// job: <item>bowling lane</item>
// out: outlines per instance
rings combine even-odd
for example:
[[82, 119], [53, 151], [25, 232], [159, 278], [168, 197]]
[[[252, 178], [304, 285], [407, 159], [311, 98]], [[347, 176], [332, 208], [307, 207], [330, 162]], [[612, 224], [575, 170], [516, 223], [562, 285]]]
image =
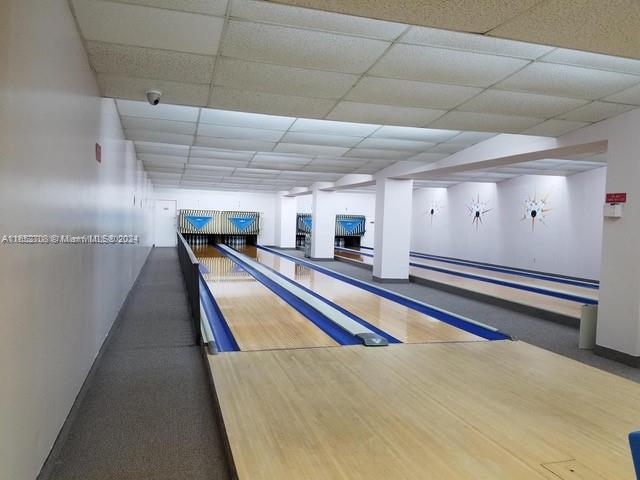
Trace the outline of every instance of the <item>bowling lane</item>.
[[[409, 272], [412, 276], [474, 292], [480, 293], [485, 295], [503, 299], [520, 304], [574, 318], [580, 318], [582, 303], [518, 289], [463, 277], [452, 274], [448, 274], [416, 267], [410, 266]], [[368, 264], [372, 264], [373, 258], [354, 253], [336, 250], [335, 255]]]
[[206, 245], [193, 248], [194, 253], [206, 271], [204, 278], [239, 346], [242, 351], [314, 347], [334, 346], [338, 344], [310, 321], [226, 256], [213, 247]]
[[245, 246], [242, 252], [317, 293], [405, 343], [445, 342], [458, 341], [480, 341], [484, 339], [397, 303], [331, 277], [325, 274], [298, 264], [290, 260], [252, 246]]

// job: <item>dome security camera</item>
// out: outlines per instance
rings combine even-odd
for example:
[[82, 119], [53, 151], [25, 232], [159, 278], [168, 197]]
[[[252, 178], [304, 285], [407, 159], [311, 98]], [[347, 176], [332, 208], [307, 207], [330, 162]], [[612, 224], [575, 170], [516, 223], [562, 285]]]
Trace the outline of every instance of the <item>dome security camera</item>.
[[159, 104], [161, 96], [162, 96], [162, 92], [157, 90], [150, 90], [146, 92], [146, 97], [149, 104], [154, 105], [154, 106]]

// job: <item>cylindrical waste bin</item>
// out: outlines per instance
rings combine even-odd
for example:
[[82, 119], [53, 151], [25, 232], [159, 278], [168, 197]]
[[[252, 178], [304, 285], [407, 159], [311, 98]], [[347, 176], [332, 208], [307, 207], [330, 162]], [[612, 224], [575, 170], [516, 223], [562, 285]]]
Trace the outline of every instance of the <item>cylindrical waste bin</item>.
[[597, 318], [598, 306], [596, 305], [583, 305], [581, 311], [579, 342], [579, 349], [594, 349], [596, 341]]
[[304, 252], [304, 256], [307, 258], [311, 258], [311, 247], [312, 239], [310, 234], [306, 234], [305, 237]]

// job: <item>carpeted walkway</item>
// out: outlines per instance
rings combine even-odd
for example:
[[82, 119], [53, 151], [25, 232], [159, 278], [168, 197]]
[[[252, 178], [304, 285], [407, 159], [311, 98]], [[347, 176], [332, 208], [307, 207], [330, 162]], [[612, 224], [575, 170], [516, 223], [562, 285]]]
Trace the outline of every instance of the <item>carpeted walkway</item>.
[[[493, 326], [519, 339], [603, 370], [640, 382], [640, 369], [595, 355], [591, 350], [578, 350], [578, 329], [550, 321], [541, 316], [518, 312], [477, 300], [411, 282], [407, 284], [397, 284], [389, 283], [376, 285]], [[371, 270], [338, 261], [321, 261], [319, 265], [373, 284]], [[298, 250], [286, 250], [282, 253], [304, 258], [303, 252]]]
[[120, 317], [109, 336], [103, 353], [96, 363], [39, 478], [45, 480], [113, 480], [226, 479], [230, 477], [205, 366], [198, 347], [194, 345], [187, 301], [175, 248], [155, 248], [151, 253]]

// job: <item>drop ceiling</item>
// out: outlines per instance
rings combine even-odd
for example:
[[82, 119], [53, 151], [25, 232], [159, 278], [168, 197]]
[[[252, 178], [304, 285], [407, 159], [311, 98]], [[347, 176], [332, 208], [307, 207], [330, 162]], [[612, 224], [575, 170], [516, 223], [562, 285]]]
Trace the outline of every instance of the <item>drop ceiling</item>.
[[[251, 0], [69, 0], [103, 96], [116, 98], [127, 138], [134, 140], [139, 154], [156, 185], [237, 189], [282, 190], [319, 181], [332, 181], [348, 173], [373, 173], [395, 162], [408, 159], [432, 162], [498, 133], [557, 136], [640, 106], [640, 61], [351, 16]], [[162, 89], [162, 105], [153, 109], [145, 103], [145, 90]], [[396, 128], [403, 131], [384, 135]]]

